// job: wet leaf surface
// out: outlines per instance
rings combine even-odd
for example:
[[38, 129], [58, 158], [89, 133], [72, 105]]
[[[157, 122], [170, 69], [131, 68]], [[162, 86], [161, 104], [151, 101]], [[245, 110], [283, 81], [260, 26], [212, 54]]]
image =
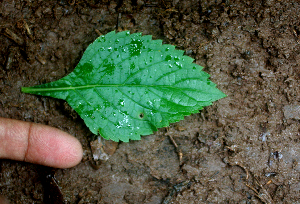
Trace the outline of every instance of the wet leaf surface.
[[79, 114], [94, 135], [99, 133], [102, 137], [116, 141], [140, 140], [140, 135], [150, 135], [159, 128], [168, 126], [172, 123], [182, 120], [186, 116], [197, 112], [205, 106], [211, 105], [213, 101], [225, 97], [224, 93], [217, 89], [215, 84], [208, 79], [209, 75], [202, 71], [202, 67], [194, 63], [192, 58], [183, 55], [183, 51], [175, 50], [175, 46], [167, 44], [162, 45], [162, 40], [152, 40], [150, 35], [142, 36], [140, 32], [132, 34], [128, 31], [118, 32], [113, 31], [96, 39], [86, 50], [82, 58], [74, 71], [65, 77], [57, 81], [33, 87], [23, 87], [22, 91], [26, 93], [32, 93], [66, 100], [75, 111]]

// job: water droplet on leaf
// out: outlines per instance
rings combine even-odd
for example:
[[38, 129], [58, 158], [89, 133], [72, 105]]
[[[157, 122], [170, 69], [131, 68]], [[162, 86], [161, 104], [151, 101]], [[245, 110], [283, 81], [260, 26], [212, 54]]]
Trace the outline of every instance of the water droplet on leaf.
[[137, 56], [141, 54], [141, 50], [143, 43], [141, 40], [137, 40], [133, 39], [132, 40], [130, 44], [130, 49], [129, 49], [131, 57], [132, 56]]

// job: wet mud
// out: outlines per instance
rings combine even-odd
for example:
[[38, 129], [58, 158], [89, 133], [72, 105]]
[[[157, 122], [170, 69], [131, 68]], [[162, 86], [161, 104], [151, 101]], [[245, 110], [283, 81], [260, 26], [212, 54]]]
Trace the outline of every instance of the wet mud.
[[[65, 0], [53, 1], [17, 1], [1, 0], [0, 8], [0, 116], [49, 125], [67, 132], [78, 138], [84, 147], [84, 158], [78, 166], [70, 169], [50, 169], [31, 164], [7, 160], [0, 160], [0, 196], [4, 196], [12, 203], [46, 203], [50, 200], [56, 203], [146, 203], [150, 204], [169, 203], [298, 203], [300, 196], [300, 84], [300, 23], [299, 19], [300, 2], [296, 0], [234, 1], [195, 1], [137, 0], [105, 1], [69, 1]], [[228, 96], [177, 123], [173, 124], [168, 128], [161, 128], [155, 134], [142, 137], [142, 141], [132, 141], [128, 143], [119, 143], [117, 148], [113, 148], [104, 161], [94, 161], [95, 157], [99, 158], [104, 152], [94, 153], [99, 144], [92, 141], [93, 136], [78, 115], [62, 100], [21, 93], [20, 88], [53, 81], [61, 78], [71, 72], [79, 61], [86, 47], [100, 35], [108, 33], [112, 30], [138, 32], [152, 36], [185, 51], [186, 55], [190, 56], [211, 75], [211, 79]]]

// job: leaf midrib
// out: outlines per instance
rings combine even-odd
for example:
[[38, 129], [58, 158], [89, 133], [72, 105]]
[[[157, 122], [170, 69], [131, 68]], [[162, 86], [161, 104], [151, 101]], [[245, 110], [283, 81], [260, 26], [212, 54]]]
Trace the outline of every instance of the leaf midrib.
[[145, 85], [127, 84], [106, 84], [100, 85], [96, 84], [98, 85], [84, 85], [80, 86], [62, 87], [52, 87], [50, 88], [46, 87], [42, 88], [34, 87], [22, 87], [22, 92], [26, 93], [39, 92], [45, 92], [62, 91], [66, 91], [82, 89], [91, 89], [96, 87], [109, 88], [114, 87], [118, 88], [123, 87], [129, 87], [127, 88], [134, 87], [143, 87], [147, 88], [149, 87], [174, 89], [181, 90], [189, 90], [191, 91], [196, 90], [198, 89], [186, 88], [178, 87], [167, 85]]

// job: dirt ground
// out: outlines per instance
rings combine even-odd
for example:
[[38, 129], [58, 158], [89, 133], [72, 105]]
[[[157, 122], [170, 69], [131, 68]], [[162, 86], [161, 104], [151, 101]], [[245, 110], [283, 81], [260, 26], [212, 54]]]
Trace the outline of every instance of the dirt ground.
[[[262, 1], [240, 0], [218, 0], [212, 1], [198, 0], [174, 1], [158, 0], [80, 1], [76, 0], [40, 1], [22, 0], [16, 1], [0, 0], [0, 116], [50, 125], [72, 134], [80, 140], [84, 149], [84, 160], [77, 166], [70, 169], [53, 169], [26, 163], [0, 159], [0, 194], [8, 198], [11, 203], [103, 203], [111, 204], [128, 203], [163, 204], [222, 203], [300, 203], [300, 44], [300, 2], [296, 0], [266, 0]], [[119, 144], [116, 151], [107, 161], [100, 164], [93, 160], [91, 145], [92, 135], [77, 114], [62, 100], [21, 93], [20, 88], [24, 86], [31, 86], [59, 79], [71, 72], [79, 61], [86, 47], [98, 37], [99, 33], [105, 34], [113, 30], [128, 30], [153, 35], [153, 39], [163, 39], [164, 43], [173, 44], [190, 56], [211, 75], [211, 79], [228, 97], [220, 100], [205, 109], [151, 135], [142, 137], [142, 140]], [[174, 139], [179, 148], [174, 146], [170, 136]], [[179, 150], [183, 154], [180, 160]]]

